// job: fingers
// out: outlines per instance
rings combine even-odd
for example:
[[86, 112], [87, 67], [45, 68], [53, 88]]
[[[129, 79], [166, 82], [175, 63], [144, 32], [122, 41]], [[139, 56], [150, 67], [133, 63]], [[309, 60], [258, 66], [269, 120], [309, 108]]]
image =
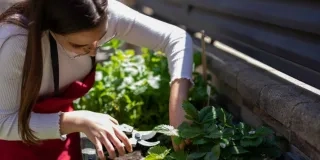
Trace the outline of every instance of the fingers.
[[106, 135], [102, 134], [101, 135], [100, 141], [103, 143], [107, 150], [109, 155], [109, 158], [114, 159], [116, 157], [116, 153], [114, 148], [112, 144], [108, 138], [107, 139]]
[[109, 139], [117, 149], [119, 154], [119, 156], [123, 156], [125, 153], [124, 145], [123, 144], [118, 138], [115, 134], [116, 133], [112, 133], [110, 134], [109, 132], [108, 137]]
[[[123, 148], [123, 144], [125, 145], [126, 149], [128, 152], [132, 152], [132, 146], [127, 136], [121, 131], [118, 128], [114, 127], [113, 128], [114, 130], [116, 135], [122, 142], [122, 147], [120, 148]], [[119, 125], [118, 121], [114, 118], [109, 115], [108, 116], [111, 122], [112, 121], [115, 125]]]
[[127, 151], [130, 152], [132, 152], [132, 146], [128, 138], [124, 133], [125, 132], [123, 132], [117, 128], [114, 128], [115, 133], [117, 136], [122, 142], [125, 146]]
[[99, 142], [98, 138], [95, 138], [94, 140], [94, 144], [96, 148], [97, 154], [99, 158], [99, 159], [104, 160], [105, 160], [105, 158], [102, 145], [100, 141]]

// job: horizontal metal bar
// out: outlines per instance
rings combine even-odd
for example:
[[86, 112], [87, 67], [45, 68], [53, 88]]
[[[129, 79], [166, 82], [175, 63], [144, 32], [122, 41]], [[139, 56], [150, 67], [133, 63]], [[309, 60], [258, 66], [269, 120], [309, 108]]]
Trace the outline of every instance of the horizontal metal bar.
[[204, 10], [223, 13], [228, 15], [232, 15], [238, 18], [248, 19], [263, 22], [284, 27], [316, 34], [320, 35], [320, 3], [315, 1], [314, 2], [302, 1], [283, 1], [275, 0], [277, 1], [269, 0], [240, 0], [242, 1], [236, 0], [187, 0], [187, 3], [195, 8], [200, 8], [198, 9]]

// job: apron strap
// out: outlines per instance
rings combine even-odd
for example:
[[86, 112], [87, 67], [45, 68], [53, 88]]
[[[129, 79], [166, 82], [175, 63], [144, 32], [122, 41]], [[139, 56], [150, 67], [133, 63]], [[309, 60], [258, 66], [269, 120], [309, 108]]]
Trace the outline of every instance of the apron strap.
[[96, 58], [91, 56], [92, 68], [91, 72], [92, 70], [92, 72], [95, 71], [96, 65]]
[[53, 72], [54, 88], [54, 96], [58, 96], [59, 94], [59, 65], [58, 54], [57, 45], [55, 40], [51, 34], [49, 33], [50, 48], [51, 56], [51, 61]]
[[[54, 96], [58, 97], [57, 96], [59, 95], [59, 65], [58, 54], [57, 45], [55, 40], [51, 34], [49, 33], [50, 48], [51, 60], [53, 72], [54, 88]], [[94, 71], [96, 66], [96, 62], [95, 57], [91, 57], [92, 67], [92, 71]]]

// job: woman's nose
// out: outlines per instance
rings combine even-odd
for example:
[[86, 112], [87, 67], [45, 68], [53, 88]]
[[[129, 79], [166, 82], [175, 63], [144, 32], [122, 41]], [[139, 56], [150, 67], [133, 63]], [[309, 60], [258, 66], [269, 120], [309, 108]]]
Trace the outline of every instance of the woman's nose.
[[96, 44], [98, 44], [96, 40], [95, 43], [94, 41], [90, 47], [90, 51], [89, 55], [91, 56], [95, 56], [96, 54], [98, 45]]

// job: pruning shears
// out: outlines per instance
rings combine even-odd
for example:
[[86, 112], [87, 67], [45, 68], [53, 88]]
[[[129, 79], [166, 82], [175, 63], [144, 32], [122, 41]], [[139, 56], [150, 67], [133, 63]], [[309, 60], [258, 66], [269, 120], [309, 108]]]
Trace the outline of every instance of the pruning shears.
[[[160, 141], [155, 141], [151, 142], [147, 141], [151, 139], [158, 133], [154, 131], [138, 131], [134, 129], [135, 128], [131, 126], [126, 124], [122, 124], [118, 126], [121, 131], [125, 133], [128, 137], [131, 145], [132, 145], [133, 148], [149, 148], [157, 145], [160, 144]], [[82, 148], [83, 160], [96, 160], [97, 158], [96, 154], [95, 147], [86, 137], [83, 133], [81, 136], [82, 140]], [[109, 152], [105, 152], [106, 156], [108, 153]]]
[[148, 140], [153, 138], [157, 133], [158, 132], [152, 131], [138, 131], [134, 129], [135, 128], [131, 126], [126, 124], [123, 124], [119, 125], [120, 130], [124, 132], [128, 137], [129, 135], [129, 139], [132, 146], [135, 147], [139, 144], [142, 146], [147, 147], [152, 147], [157, 145], [160, 144], [160, 141], [150, 142], [146, 140]]

